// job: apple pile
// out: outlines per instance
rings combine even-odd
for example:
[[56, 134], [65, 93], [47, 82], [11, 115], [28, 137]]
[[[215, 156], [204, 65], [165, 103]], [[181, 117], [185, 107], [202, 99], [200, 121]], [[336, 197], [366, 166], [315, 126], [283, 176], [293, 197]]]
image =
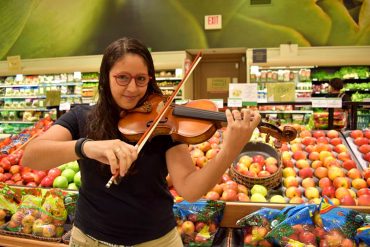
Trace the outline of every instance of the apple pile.
[[241, 155], [238, 161], [235, 165], [234, 167], [236, 171], [242, 175], [250, 177], [268, 177], [277, 172], [278, 170], [278, 162], [276, 158], [272, 157], [266, 157], [260, 154], [254, 155], [252, 157], [247, 154], [242, 154], [244, 155]]
[[211, 221], [207, 222], [202, 221], [198, 220], [198, 216], [195, 214], [190, 214], [185, 218], [187, 219], [178, 219], [176, 220], [177, 224], [177, 229], [179, 233], [182, 238], [184, 243], [194, 242], [197, 243], [206, 243], [209, 241], [209, 237], [215, 234], [218, 228], [217, 224]]
[[351, 131], [349, 135], [352, 139], [351, 140], [357, 147], [358, 151], [360, 152], [362, 156], [361, 156], [367, 163], [369, 167], [370, 159], [370, 129], [365, 129], [367, 130], [355, 130]]
[[359, 169], [356, 163], [352, 158], [351, 150], [345, 145], [345, 141], [341, 136], [339, 132], [335, 130], [323, 131], [322, 130], [312, 131], [304, 130], [299, 133], [299, 138], [293, 141], [289, 145], [285, 144], [281, 147], [283, 170], [283, 188], [285, 195], [291, 203], [301, 203], [305, 202], [320, 203], [321, 196], [327, 196], [337, 205], [370, 205], [370, 198], [368, 195], [368, 186], [370, 186], [370, 174], [366, 174]]

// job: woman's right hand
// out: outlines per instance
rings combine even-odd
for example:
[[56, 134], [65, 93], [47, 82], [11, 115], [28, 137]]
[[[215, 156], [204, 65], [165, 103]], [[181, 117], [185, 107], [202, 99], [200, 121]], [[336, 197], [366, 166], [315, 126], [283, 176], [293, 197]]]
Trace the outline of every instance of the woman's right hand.
[[86, 141], [83, 147], [83, 150], [88, 158], [94, 159], [102, 163], [109, 165], [113, 175], [119, 172], [120, 176], [124, 176], [132, 164], [137, 158], [137, 148], [134, 146], [117, 139], [113, 140], [95, 141]]

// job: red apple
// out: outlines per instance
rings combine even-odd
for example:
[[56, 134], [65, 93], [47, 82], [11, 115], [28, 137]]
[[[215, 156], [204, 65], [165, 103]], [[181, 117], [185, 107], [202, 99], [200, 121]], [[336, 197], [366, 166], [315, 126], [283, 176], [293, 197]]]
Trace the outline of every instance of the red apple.
[[370, 139], [370, 130], [364, 130], [364, 136], [369, 139]]
[[357, 146], [361, 146], [365, 144], [369, 144], [369, 140], [365, 137], [360, 137], [356, 139], [355, 138], [354, 142]]
[[56, 177], [61, 175], [61, 170], [58, 168], [53, 168], [49, 170], [47, 176], [54, 177], [52, 178], [56, 178]]
[[329, 140], [325, 137], [319, 137], [319, 139], [318, 137], [316, 141], [319, 145], [320, 143], [324, 144], [328, 144], [329, 142]]
[[324, 177], [320, 179], [319, 182], [319, 187], [323, 189], [324, 188], [330, 186], [332, 186], [332, 182], [328, 177]]
[[362, 195], [370, 195], [370, 189], [368, 188], [362, 188], [357, 191], [357, 196], [360, 197]]
[[344, 195], [340, 200], [341, 205], [350, 206], [356, 206], [356, 202], [355, 201], [351, 195]]
[[299, 170], [299, 175], [302, 179], [310, 177], [313, 177], [313, 169], [309, 167], [306, 167]]
[[370, 152], [367, 153], [363, 155], [363, 159], [369, 162], [370, 162]]
[[222, 194], [220, 199], [226, 201], [236, 201], [237, 199], [237, 192], [235, 190], [231, 189], [226, 189], [228, 190], [224, 190]]
[[13, 175], [17, 173], [20, 173], [21, 167], [18, 165], [12, 165], [9, 170], [9, 172], [13, 174]]
[[313, 137], [317, 138], [321, 137], [325, 137], [326, 135], [324, 131], [320, 130], [316, 131], [314, 131], [312, 135]]
[[352, 160], [345, 160], [344, 162], [343, 160], [342, 167], [344, 168], [349, 171], [349, 170], [354, 169], [358, 168], [357, 167], [357, 164]]
[[339, 138], [334, 138], [330, 140], [330, 144], [334, 146], [341, 144], [342, 144], [342, 140]]
[[363, 133], [362, 130], [353, 130], [350, 134], [350, 136], [354, 139], [356, 139], [360, 137], [363, 137]]
[[349, 153], [347, 152], [342, 152], [337, 155], [337, 159], [341, 160], [342, 161], [351, 160], [351, 157]]
[[332, 138], [330, 139], [337, 138], [339, 137], [339, 132], [336, 130], [329, 130], [326, 135], [328, 136], [326, 137]]
[[357, 200], [358, 201], [358, 205], [361, 206], [370, 206], [370, 195], [368, 194], [363, 194], [359, 196]]
[[46, 176], [41, 180], [40, 185], [43, 187], [52, 187], [54, 179], [56, 178], [51, 176], [50, 176]]
[[361, 153], [365, 154], [370, 152], [370, 145], [368, 144], [363, 144], [365, 145], [361, 145], [358, 149]]
[[321, 196], [326, 196], [330, 198], [336, 197], [335, 196], [335, 190], [334, 186], [326, 186], [328, 187], [323, 187], [322, 190], [321, 194], [323, 195]]
[[4, 170], [5, 171], [9, 171], [9, 170], [11, 166], [11, 164], [7, 158], [6, 156], [5, 158], [4, 158], [0, 161], [0, 165]]
[[253, 159], [253, 163], [257, 163], [263, 166], [265, 162], [265, 160], [264, 156], [260, 155], [256, 155], [251, 159]]

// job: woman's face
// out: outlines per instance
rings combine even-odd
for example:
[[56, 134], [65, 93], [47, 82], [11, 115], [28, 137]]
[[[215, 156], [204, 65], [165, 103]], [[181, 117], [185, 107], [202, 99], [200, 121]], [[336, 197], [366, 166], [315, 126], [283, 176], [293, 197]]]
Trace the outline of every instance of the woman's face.
[[[110, 87], [112, 94], [113, 98], [118, 105], [123, 109], [127, 110], [132, 109], [136, 106], [139, 101], [145, 94], [147, 90], [148, 84], [144, 86], [137, 86], [135, 82], [135, 78], [142, 78], [148, 75], [148, 68], [142, 57], [138, 55], [134, 54], [127, 54], [122, 57], [114, 64], [109, 73], [109, 79]], [[129, 78], [131, 76], [132, 78], [126, 86], [120, 85], [116, 82], [125, 78]]]

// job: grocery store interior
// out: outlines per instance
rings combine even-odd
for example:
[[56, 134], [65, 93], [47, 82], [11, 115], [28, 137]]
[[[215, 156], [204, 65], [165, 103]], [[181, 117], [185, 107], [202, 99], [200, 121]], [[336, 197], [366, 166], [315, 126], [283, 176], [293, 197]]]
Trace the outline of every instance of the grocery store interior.
[[[81, 184], [81, 171], [77, 160], [46, 170], [33, 170], [22, 162], [22, 156], [29, 142], [46, 132], [56, 120], [74, 108], [81, 105], [93, 107], [98, 100], [99, 72], [105, 48], [116, 39], [123, 37], [137, 38], [148, 47], [154, 62], [156, 81], [164, 96], [177, 105], [184, 105], [200, 99], [211, 102], [217, 112], [223, 113], [228, 109], [248, 108], [259, 111], [262, 123], [254, 130], [251, 139], [212, 189], [196, 202], [186, 202], [167, 175], [168, 191], [173, 198], [177, 229], [185, 246], [370, 246], [370, 0], [364, 0], [236, 0], [232, 1], [212, 0], [148, 0], [74, 0], [62, 1], [31, 0], [27, 1], [5, 1], [0, 9], [3, 21], [0, 29], [0, 246], [68, 246]], [[190, 156], [196, 169], [203, 169], [222, 149], [227, 124], [221, 121], [206, 140], [188, 144]], [[46, 223], [41, 214], [27, 215], [31, 207], [34, 212], [45, 212], [52, 220]], [[339, 79], [344, 86], [333, 92], [332, 79]]]

